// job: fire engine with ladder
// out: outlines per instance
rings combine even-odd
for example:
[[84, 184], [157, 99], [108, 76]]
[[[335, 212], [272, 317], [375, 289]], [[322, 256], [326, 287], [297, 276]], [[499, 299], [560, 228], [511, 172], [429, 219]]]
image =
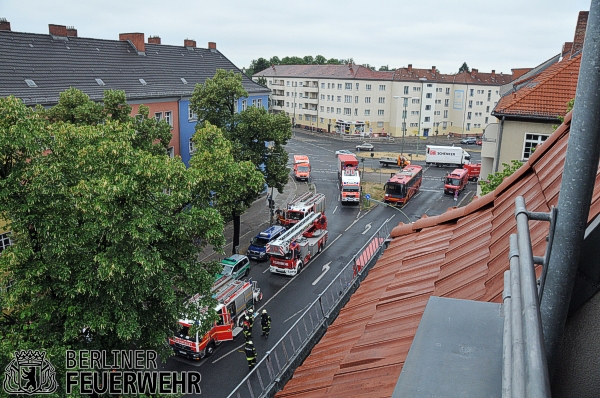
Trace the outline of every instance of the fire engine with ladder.
[[270, 272], [293, 276], [300, 272], [303, 267], [318, 253], [325, 247], [328, 237], [327, 224], [327, 220], [324, 212], [310, 212], [290, 229], [284, 233], [281, 237], [267, 245], [266, 250], [270, 257]]
[[309, 191], [298, 197], [288, 204], [287, 209], [279, 220], [279, 223], [287, 227], [295, 224], [306, 217], [307, 214], [314, 213], [321, 213], [325, 211], [326, 202], [326, 198], [324, 194]]
[[[218, 345], [225, 341], [233, 340], [242, 330], [243, 320], [248, 309], [253, 308], [255, 303], [262, 300], [262, 295], [256, 281], [249, 281], [236, 280], [230, 277], [229, 281], [218, 281], [219, 285], [213, 286], [213, 297], [218, 301], [215, 310], [218, 316], [217, 320], [209, 331], [202, 335], [197, 331], [193, 331], [192, 325], [200, 326], [201, 321], [185, 319], [179, 321], [181, 329], [177, 334], [169, 339], [169, 344], [173, 349], [175, 354], [196, 360], [211, 356]], [[189, 305], [194, 305], [201, 296], [195, 295], [189, 301]]]

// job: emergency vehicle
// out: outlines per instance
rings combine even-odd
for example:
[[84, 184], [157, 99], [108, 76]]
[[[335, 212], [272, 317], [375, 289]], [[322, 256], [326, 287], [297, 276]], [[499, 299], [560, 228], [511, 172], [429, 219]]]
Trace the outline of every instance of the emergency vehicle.
[[257, 236], [253, 238], [249, 247], [247, 251], [247, 256], [251, 259], [258, 261], [260, 261], [268, 259], [268, 256], [266, 252], [266, 245], [271, 241], [276, 239], [284, 233], [286, 229], [281, 226], [272, 226], [264, 231], [260, 232]]
[[[185, 319], [179, 320], [181, 330], [174, 336], [169, 339], [169, 344], [177, 355], [196, 360], [211, 356], [218, 345], [223, 342], [233, 340], [242, 330], [242, 322], [247, 310], [254, 307], [254, 303], [262, 300], [262, 295], [256, 281], [248, 281], [232, 280], [224, 286], [215, 291], [213, 295], [218, 304], [214, 309], [219, 317], [209, 331], [202, 335], [197, 331], [190, 336], [190, 330], [193, 325], [200, 325], [201, 321]], [[194, 305], [200, 297], [196, 295], [189, 300], [189, 305]]]
[[307, 214], [324, 212], [326, 203], [326, 198], [324, 194], [309, 191], [295, 199], [289, 204], [286, 210], [283, 214], [283, 220], [282, 224], [286, 226], [290, 226], [295, 224], [304, 218]]
[[270, 256], [270, 272], [293, 276], [300, 272], [303, 267], [318, 253], [326, 246], [328, 236], [326, 216], [322, 213], [315, 213], [311, 212], [278, 239], [272, 242], [267, 245], [267, 252]]
[[293, 173], [296, 180], [308, 180], [310, 177], [310, 169], [311, 169], [308, 156], [304, 155], [294, 155]]
[[476, 181], [479, 179], [481, 170], [481, 163], [476, 163], [478, 164], [466, 164], [462, 167], [468, 171], [468, 179], [471, 181]]
[[460, 168], [462, 169], [456, 169], [450, 173], [445, 176], [444, 181], [444, 194], [453, 194], [457, 191], [461, 191], [465, 189], [468, 183], [468, 170]]
[[344, 155], [342, 154], [338, 156], [338, 178], [340, 179], [341, 201], [342, 205], [349, 203], [354, 203], [358, 204], [360, 200], [360, 176], [358, 168], [359, 163], [354, 155]]

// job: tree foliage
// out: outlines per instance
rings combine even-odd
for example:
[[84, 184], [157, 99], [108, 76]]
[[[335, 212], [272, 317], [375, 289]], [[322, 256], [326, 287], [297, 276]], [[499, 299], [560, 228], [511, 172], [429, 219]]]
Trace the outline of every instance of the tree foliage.
[[[567, 103], [566, 112], [567, 113], [568, 113], [574, 108], [575, 98], [573, 98]], [[560, 115], [557, 116], [557, 118], [562, 122], [560, 123], [564, 123], [564, 117]], [[556, 130], [558, 127], [558, 125], [553, 125], [553, 130]]]
[[[215, 305], [209, 293], [218, 264], [198, 262], [198, 253], [207, 243], [218, 248], [223, 247], [223, 220], [217, 208], [209, 206], [213, 198], [206, 180], [224, 181], [229, 179], [228, 168], [238, 167], [227, 147], [213, 147], [211, 163], [203, 164], [196, 158], [196, 168], [186, 169], [180, 159], [170, 159], [166, 153], [164, 125], [149, 116], [142, 106], [138, 119], [128, 116], [123, 92], [107, 92], [103, 105], [93, 104], [80, 91], [68, 90], [56, 107], [47, 111], [33, 111], [13, 97], [0, 99], [0, 216], [7, 221], [13, 243], [0, 255], [0, 284], [12, 286], [0, 297], [6, 322], [0, 323], [0, 367], [5, 367], [15, 350], [44, 348], [57, 370], [58, 380], [64, 380], [64, 353], [66, 349], [155, 349], [167, 357], [170, 353], [164, 343], [177, 327], [177, 320], [184, 314], [193, 319], [203, 319], [199, 308]], [[203, 295], [198, 306], [186, 306], [187, 298], [196, 293]], [[93, 335], [90, 343], [81, 337], [82, 327], [89, 327]], [[219, 159], [220, 168], [211, 170], [213, 159]], [[252, 190], [258, 185], [255, 176], [251, 182]], [[65, 396], [60, 389], [55, 396]]]
[[488, 181], [480, 181], [482, 195], [489, 193], [496, 189], [503, 181], [503, 180], [511, 175], [523, 165], [522, 161], [516, 160], [512, 160], [510, 165], [503, 163], [503, 170], [500, 172], [496, 172], [488, 176]]
[[[327, 64], [334, 65], [339, 65], [351, 63], [354, 63], [353, 58], [341, 59], [331, 58], [328, 60], [322, 55], [317, 55], [314, 57], [310, 55], [303, 56], [305, 57], [291, 56], [286, 56], [280, 59], [278, 56], [273, 56], [268, 61], [264, 58], [259, 58], [256, 60], [252, 60], [246, 71], [247, 76], [252, 76], [257, 73], [268, 68], [272, 65], [307, 65], [311, 64], [318, 65], [323, 65]], [[370, 69], [375, 70], [375, 67], [367, 66]]]
[[466, 72], [469, 73], [470, 71], [470, 70], [466, 62], [463, 62], [463, 63], [460, 68], [459, 67], [458, 73]]

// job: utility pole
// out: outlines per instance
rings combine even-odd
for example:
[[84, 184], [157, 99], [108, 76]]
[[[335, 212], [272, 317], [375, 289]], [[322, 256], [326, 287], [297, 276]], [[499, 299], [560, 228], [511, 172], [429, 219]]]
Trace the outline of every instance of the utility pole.
[[[404, 100], [403, 105], [404, 108], [402, 118], [403, 119], [402, 126], [402, 139], [401, 154], [404, 154], [404, 147], [406, 131], [406, 121], [407, 111], [408, 99], [413, 97], [405, 96], [395, 96], [392, 98], [398, 99], [402, 98]], [[418, 148], [417, 151], [418, 153]]]

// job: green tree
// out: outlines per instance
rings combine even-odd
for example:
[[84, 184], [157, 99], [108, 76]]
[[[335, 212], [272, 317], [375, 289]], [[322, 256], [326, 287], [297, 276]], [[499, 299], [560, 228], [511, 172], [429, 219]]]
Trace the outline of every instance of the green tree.
[[263, 76], [261, 76], [255, 81], [259, 84], [266, 87], [267, 85], [267, 79]]
[[281, 61], [278, 56], [272, 56], [269, 61], [270, 65], [278, 65], [282, 62]]
[[334, 58], [330, 58], [327, 62], [327, 64], [333, 65], [337, 65], [341, 64], [339, 60]]
[[[574, 108], [575, 98], [573, 98], [567, 103], [566, 112], [567, 113], [568, 113]], [[557, 116], [557, 118], [562, 122], [560, 123], [564, 123], [564, 117], [560, 115]], [[556, 130], [558, 127], [558, 125], [553, 125], [553, 130]]]
[[312, 64], [314, 63], [314, 59], [313, 56], [309, 55], [305, 56], [304, 55], [303, 60], [304, 64]]
[[470, 70], [466, 62], [463, 62], [462, 66], [459, 68], [458, 73], [466, 72], [469, 73], [470, 71]]
[[512, 160], [510, 165], [503, 163], [503, 170], [489, 175], [487, 181], [480, 181], [482, 195], [489, 193], [496, 189], [502, 182], [503, 180], [511, 175], [524, 164], [520, 161], [516, 160]]
[[[73, 123], [58, 119], [59, 112], [50, 112], [57, 121], [48, 119], [47, 114], [34, 112], [17, 99], [10, 97], [0, 101], [0, 166], [0, 217], [8, 221], [14, 243], [0, 255], [0, 283], [4, 286], [11, 280], [11, 286], [1, 298], [6, 321], [0, 324], [0, 366], [6, 366], [14, 350], [44, 348], [57, 370], [59, 380], [64, 380], [64, 353], [66, 349], [155, 349], [165, 357], [172, 353], [163, 343], [177, 326], [177, 320], [184, 314], [191, 319], [203, 319], [199, 308], [216, 304], [209, 293], [218, 264], [198, 262], [198, 253], [207, 243], [218, 248], [223, 246], [223, 220], [218, 211], [208, 205], [212, 198], [198, 170], [209, 168], [210, 164], [187, 170], [179, 159], [167, 157], [159, 127], [147, 133], [147, 139], [163, 146], [159, 155], [151, 145], [142, 145], [136, 140], [139, 125], [132, 117], [123, 122], [109, 118], [98, 124], [82, 124], [82, 120], [96, 121], [96, 116], [79, 113]], [[186, 299], [197, 292], [201, 294], [199, 305], [186, 307]], [[215, 148], [214, 155], [237, 165], [226, 152]], [[83, 326], [91, 329], [92, 341], [87, 343], [81, 334]], [[65, 119], [72, 120], [73, 113], [64, 112]], [[74, 101], [71, 109], [83, 109]], [[59, 390], [55, 396], [65, 396], [64, 390]], [[224, 179], [217, 173], [213, 178]], [[81, 104], [85, 109], [85, 97]]]
[[321, 55], [317, 55], [314, 60], [315, 65], [316, 64], [323, 65], [327, 63], [327, 61], [325, 57]]
[[384, 65], [386, 66], [381, 66], [379, 69], [379, 71], [388, 71], [390, 70], [388, 65]]

